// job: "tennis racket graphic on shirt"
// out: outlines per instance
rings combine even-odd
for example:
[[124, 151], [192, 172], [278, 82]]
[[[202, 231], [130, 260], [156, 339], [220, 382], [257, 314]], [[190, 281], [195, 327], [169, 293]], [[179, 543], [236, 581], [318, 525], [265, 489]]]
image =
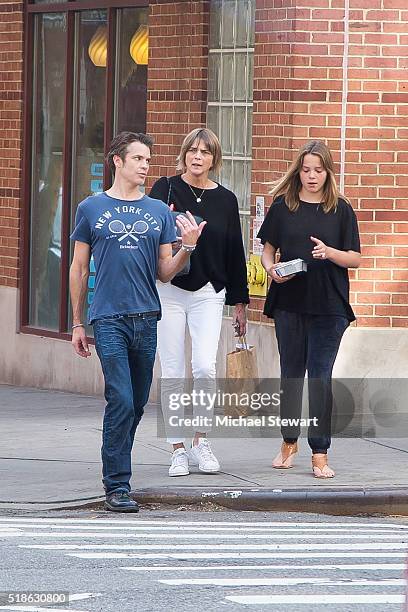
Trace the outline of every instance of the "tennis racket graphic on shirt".
[[133, 225], [129, 224], [125, 224], [120, 220], [112, 220], [108, 226], [110, 231], [115, 234], [124, 234], [117, 240], [120, 242], [129, 237], [138, 242], [139, 240], [136, 235], [140, 235], [146, 233], [149, 228], [147, 222], [140, 220], [133, 223]]

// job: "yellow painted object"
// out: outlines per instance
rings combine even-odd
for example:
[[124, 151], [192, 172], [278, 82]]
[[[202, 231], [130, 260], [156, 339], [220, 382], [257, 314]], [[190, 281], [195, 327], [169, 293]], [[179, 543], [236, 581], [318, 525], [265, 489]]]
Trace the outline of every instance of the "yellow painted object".
[[249, 288], [249, 292], [250, 296], [258, 296], [265, 297], [267, 294], [267, 274], [261, 263], [261, 258], [259, 255], [251, 254], [249, 260], [247, 263], [247, 276]]
[[88, 53], [91, 60], [95, 66], [100, 67], [106, 67], [107, 63], [107, 26], [100, 26], [96, 31], [91, 40], [88, 49]]
[[129, 51], [132, 58], [135, 63], [141, 65], [148, 65], [148, 27], [145, 25], [141, 25], [138, 29], [133, 36], [131, 41]]

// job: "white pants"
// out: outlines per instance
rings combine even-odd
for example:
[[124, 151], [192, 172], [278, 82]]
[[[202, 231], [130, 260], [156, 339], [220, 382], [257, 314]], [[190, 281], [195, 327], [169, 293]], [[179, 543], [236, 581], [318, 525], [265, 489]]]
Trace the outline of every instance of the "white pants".
[[[169, 412], [168, 397], [169, 392], [181, 392], [186, 374], [185, 351], [185, 343], [186, 323], [189, 330], [192, 346], [192, 371], [193, 379], [200, 379], [200, 389], [203, 389], [203, 379], [208, 379], [209, 387], [208, 392], [215, 392], [216, 358], [222, 322], [223, 308], [225, 300], [225, 290], [216, 293], [210, 282], [199, 290], [192, 292], [181, 289], [169, 283], [164, 284], [157, 282], [162, 308], [162, 318], [158, 325], [158, 353], [160, 358], [162, 373], [162, 379], [172, 379], [172, 383], [161, 394], [162, 407], [165, 424], [168, 423]], [[168, 437], [167, 441], [173, 444], [184, 442], [184, 437]], [[198, 431], [206, 432], [209, 428], [199, 427]], [[204, 413], [195, 410], [194, 415]], [[205, 416], [213, 416], [207, 412]]]

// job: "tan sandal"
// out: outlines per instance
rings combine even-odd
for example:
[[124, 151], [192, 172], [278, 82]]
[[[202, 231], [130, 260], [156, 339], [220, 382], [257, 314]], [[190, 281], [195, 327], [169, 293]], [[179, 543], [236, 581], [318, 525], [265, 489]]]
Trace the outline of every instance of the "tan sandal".
[[335, 476], [335, 472], [329, 466], [327, 460], [327, 454], [320, 453], [312, 454], [312, 466], [313, 474], [315, 478], [323, 479], [332, 478]]
[[274, 459], [272, 463], [272, 467], [276, 469], [288, 469], [293, 467], [292, 463], [293, 463], [294, 456], [298, 451], [298, 447], [297, 442], [293, 443], [282, 442], [281, 450], [278, 454]]

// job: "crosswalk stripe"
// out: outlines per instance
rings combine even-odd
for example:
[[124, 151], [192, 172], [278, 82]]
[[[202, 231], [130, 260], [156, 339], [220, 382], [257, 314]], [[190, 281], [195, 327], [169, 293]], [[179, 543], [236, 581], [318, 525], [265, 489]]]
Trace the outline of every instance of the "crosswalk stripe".
[[[238, 527], [230, 527], [230, 523], [225, 527], [214, 526], [210, 523], [196, 527], [191, 525], [184, 526], [180, 525], [155, 525], [133, 524], [126, 526], [120, 525], [113, 525], [111, 521], [108, 525], [93, 521], [90, 525], [79, 522], [62, 524], [51, 521], [44, 523], [33, 522], [10, 524], [2, 523], [0, 526], [0, 531], [27, 529], [35, 527], [37, 529], [66, 529], [111, 530], [109, 529], [117, 530], [122, 529], [140, 531], [194, 531], [198, 532], [207, 531], [217, 531], [224, 532], [236, 531]], [[292, 525], [291, 527], [268, 527], [266, 531], [281, 533], [285, 531], [289, 533], [299, 533], [320, 532], [330, 534], [334, 534], [338, 533], [348, 535], [351, 530], [343, 527], [334, 527], [330, 528], [319, 525], [315, 525], [311, 527], [296, 527]], [[390, 534], [390, 529], [386, 529], [383, 527], [376, 529], [361, 528], [359, 529], [355, 528], [351, 531], [359, 533], [375, 533]], [[244, 532], [265, 532], [265, 527], [251, 527], [245, 526]], [[403, 533], [401, 532], [397, 537]]]
[[[67, 556], [86, 559], [114, 559], [139, 558], [139, 554], [131, 552], [68, 552]], [[270, 551], [275, 551], [280, 552], [284, 547], [271, 545], [249, 546], [219, 546], [215, 545], [214, 547], [208, 547], [205, 549], [222, 552], [230, 550], [239, 553], [239, 551], [257, 551], [261, 550]], [[189, 551], [202, 550], [202, 547], [198, 545], [188, 545], [184, 546], [135, 546], [133, 550], [145, 550], [149, 551], [156, 550], [161, 551], [170, 550]]]
[[[61, 545], [44, 544], [40, 545], [18, 545], [19, 548], [46, 550], [62, 550], [66, 551], [77, 550], [116, 550], [120, 551], [127, 550], [165, 550], [164, 546], [147, 545], [149, 546], [136, 545]], [[352, 553], [348, 552], [330, 553], [322, 552], [314, 553], [310, 552], [306, 553], [285, 553], [278, 550], [276, 555], [268, 555], [268, 558], [331, 558], [372, 558], [373, 553], [355, 552]], [[375, 552], [376, 558], [406, 558], [406, 552], [399, 552], [395, 551], [390, 553], [384, 552]], [[200, 545], [197, 550], [207, 549], [216, 550], [232, 550], [236, 551], [243, 550], [243, 546], [230, 546], [226, 545], [216, 549], [217, 545], [210, 546]], [[244, 550], [259, 550], [259, 545], [252, 548], [248, 548], [252, 545], [245, 545]], [[167, 547], [172, 550], [174, 549], [178, 550], [178, 544]], [[185, 546], [182, 550], [186, 550]]]
[[392, 523], [367, 523], [345, 522], [298, 522], [262, 521], [255, 522], [209, 521], [154, 521], [133, 519], [101, 519], [97, 518], [93, 519], [67, 518], [48, 518], [40, 517], [35, 519], [31, 518], [14, 517], [10, 518], [4, 517], [0, 517], [0, 523], [49, 523], [51, 522], [55, 524], [61, 523], [88, 524], [112, 524], [113, 521], [119, 524], [127, 524], [134, 525], [136, 520], [138, 525], [145, 525], [158, 526], [162, 525], [177, 526], [184, 528], [187, 526], [224, 526], [235, 527], [239, 526], [264, 528], [267, 527], [290, 527], [296, 529], [300, 527], [328, 528], [332, 527], [337, 529], [341, 527], [350, 528], [376, 528], [393, 529], [408, 530], [408, 525], [404, 525]]
[[[19, 538], [23, 537], [40, 538], [67, 539], [84, 538], [141, 539], [153, 539], [170, 540], [179, 539], [184, 540], [193, 538], [197, 540], [251, 540], [280, 539], [274, 534], [242, 534], [238, 533], [220, 536], [219, 534], [166, 534], [148, 533], [108, 532], [48, 532], [22, 531], [20, 532], [0, 533], [0, 537], [7, 538]], [[328, 545], [329, 546], [345, 546], [349, 548], [357, 547], [362, 549], [367, 548], [403, 548], [408, 546], [408, 539], [406, 544], [399, 542], [380, 542], [378, 543], [368, 542], [344, 544]], [[301, 544], [300, 547], [309, 546], [315, 546], [317, 547], [326, 546], [326, 542], [319, 544]], [[298, 540], [303, 538], [292, 538]], [[283, 535], [282, 539], [286, 539]]]
[[[401, 540], [401, 537], [408, 542], [408, 533], [402, 537], [401, 534], [385, 534], [381, 533], [347, 534], [308, 533], [302, 534], [301, 532], [287, 533], [263, 533], [255, 534], [237, 533], [235, 529], [233, 533], [199, 533], [199, 532], [175, 534], [151, 532], [138, 532], [134, 533], [131, 529], [130, 534], [134, 537], [149, 538], [172, 539], [187, 539], [192, 537], [200, 539], [209, 539], [226, 540], [245, 539], [262, 540], [267, 539], [292, 540], [325, 540], [329, 539], [344, 540]], [[28, 532], [21, 530], [0, 531], [0, 536], [27, 535]], [[97, 528], [87, 527], [87, 529], [92, 529], [92, 535], [100, 535], [101, 538], [105, 535], [104, 530], [115, 529], [115, 527], [109, 528], [110, 527]], [[29, 532], [31, 536], [34, 533], [39, 537], [43, 536], [47, 537], [49, 533], [53, 534], [56, 532], [42, 532], [40, 529], [38, 532]], [[130, 532], [122, 530], [124, 528], [116, 528], [121, 534]], [[100, 534], [94, 533], [102, 530]], [[75, 530], [75, 526], [69, 528]], [[67, 532], [61, 532], [63, 536]], [[61, 527], [55, 527], [57, 530]]]
[[[240, 550], [296, 550], [313, 549], [318, 550], [323, 547], [317, 544], [298, 544], [296, 545], [284, 544], [205, 544], [128, 544], [110, 545], [68, 544], [70, 545], [57, 544], [19, 545], [19, 547], [24, 548], [56, 550], [73, 550], [77, 551], [92, 550], [128, 551], [135, 550]], [[343, 550], [356, 550], [384, 548], [389, 549], [399, 548], [404, 549], [405, 544], [399, 544], [396, 547], [393, 542], [386, 548], [383, 543], [379, 543], [377, 547], [374, 543], [370, 546], [365, 544], [350, 546], [352, 545], [334, 544], [324, 545], [324, 549]]]
[[[260, 545], [255, 547], [267, 546], [272, 550], [317, 550], [323, 547], [327, 550], [393, 550], [406, 549], [408, 552], [408, 544], [404, 542], [385, 542], [333, 543], [306, 543], [288, 544], [276, 544]], [[132, 539], [136, 538], [143, 539], [156, 539], [151, 537], [147, 534], [143, 534], [142, 536], [130, 534], [110, 534], [78, 533], [66, 533], [62, 534], [50, 533], [40, 535], [35, 532], [31, 533], [19, 534], [10, 537], [20, 538], [26, 536], [33, 538], [63, 539], [92, 538]], [[188, 536], [181, 539], [190, 539]], [[211, 546], [213, 549], [216, 545]]]
[[159, 579], [158, 582], [172, 586], [205, 585], [233, 587], [242, 586], [278, 586], [308, 584], [313, 585], [336, 586], [401, 586], [406, 584], [406, 580], [402, 579], [382, 579], [378, 580], [362, 579], [347, 579], [331, 580], [327, 578], [315, 577], [300, 577], [292, 578], [281, 577], [277, 578], [202, 578], [180, 579]]
[[172, 571], [227, 571], [231, 570], [235, 571], [248, 570], [254, 571], [265, 570], [322, 570], [326, 571], [335, 570], [344, 570], [348, 571], [361, 570], [372, 570], [401, 571], [405, 569], [405, 564], [401, 563], [376, 563], [368, 564], [364, 563], [358, 564], [345, 564], [340, 563], [336, 564], [308, 564], [288, 565], [284, 564], [266, 565], [213, 565], [207, 566], [197, 565], [189, 566], [185, 565], [181, 566], [172, 565], [158, 566], [137, 566], [121, 567], [121, 569], [131, 571]]
[[[186, 553], [181, 551], [176, 553], [127, 553], [123, 553], [119, 558], [148, 559], [173, 559], [182, 560], [205, 559], [213, 560], [214, 559], [263, 559], [290, 558], [340, 558], [349, 557], [360, 558], [365, 556], [372, 558], [372, 554], [344, 553], [333, 554], [327, 553], [308, 553], [303, 554], [295, 553], [267, 552], [263, 553], [234, 551], [228, 552], [200, 553]], [[383, 558], [388, 557], [392, 558], [401, 557], [405, 558], [407, 554], [389, 553], [379, 554], [375, 553], [376, 558]], [[86, 559], [102, 558], [100, 557], [95, 557], [91, 554], [83, 553], [74, 554], [70, 552], [69, 556]], [[104, 558], [118, 558], [109, 556]]]
[[[194, 533], [219, 532], [221, 538], [225, 531], [227, 538], [230, 532], [236, 533], [238, 528], [222, 527], [212, 527], [208, 526], [195, 528], [191, 526], [186, 528], [165, 526], [161, 527], [136, 525], [132, 525], [127, 527], [111, 525], [66, 525], [47, 523], [37, 525], [35, 522], [30, 525], [23, 525], [20, 523], [18, 527], [0, 527], [0, 531], [5, 533], [13, 531], [21, 532], [25, 529], [35, 529], [40, 531], [48, 529], [75, 530], [81, 530], [85, 529], [93, 531], [121, 530], [122, 531], [152, 531], [153, 533], [162, 532], [164, 536], [168, 531], [190, 531]], [[328, 538], [332, 537], [345, 538], [374, 537], [387, 538], [399, 538], [402, 536], [408, 537], [408, 532], [393, 534], [390, 530], [380, 529], [365, 529], [353, 530], [358, 532], [351, 535], [348, 530], [342, 529], [331, 529], [301, 528], [297, 529], [279, 528], [274, 528], [270, 527], [267, 531], [268, 534], [287, 537], [298, 537], [298, 535], [303, 533], [307, 534], [312, 533], [314, 537]], [[247, 527], [241, 531], [247, 532], [253, 536], [264, 537], [265, 533], [265, 529]], [[173, 533], [168, 535], [172, 537]]]
[[405, 602], [405, 595], [393, 594], [353, 594], [346, 593], [342, 594], [329, 594], [321, 595], [315, 594], [311, 595], [307, 594], [292, 595], [236, 595], [226, 596], [225, 599], [234, 603], [250, 605], [295, 604], [313, 605], [332, 604], [400, 604]]

